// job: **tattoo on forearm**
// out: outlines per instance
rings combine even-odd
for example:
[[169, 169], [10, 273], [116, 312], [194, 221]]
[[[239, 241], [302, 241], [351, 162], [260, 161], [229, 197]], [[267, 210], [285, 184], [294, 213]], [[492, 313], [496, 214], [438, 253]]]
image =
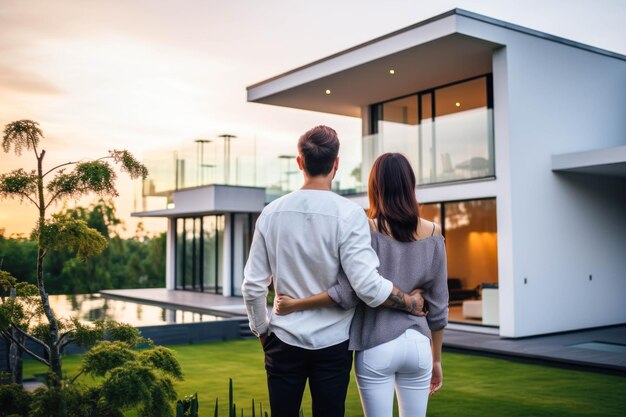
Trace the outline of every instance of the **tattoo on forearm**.
[[404, 298], [404, 293], [400, 290], [396, 290], [398, 291], [392, 291], [388, 298], [388, 299], [391, 303], [391, 307], [404, 310], [407, 307]]
[[410, 297], [410, 304], [407, 304], [405, 297], [405, 293], [398, 289], [393, 291], [388, 298], [391, 304], [390, 307], [397, 309], [402, 310], [413, 313], [420, 311], [417, 302], [414, 297]]

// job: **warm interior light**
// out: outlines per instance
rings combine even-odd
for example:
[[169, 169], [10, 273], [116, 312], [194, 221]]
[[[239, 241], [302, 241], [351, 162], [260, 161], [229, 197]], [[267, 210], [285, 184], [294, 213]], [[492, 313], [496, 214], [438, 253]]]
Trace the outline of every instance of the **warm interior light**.
[[331, 94], [331, 90], [330, 89], [326, 89], [325, 92], [328, 96], [329, 95]]
[[389, 72], [389, 74], [394, 75], [395, 74], [395, 70], [394, 69], [390, 69]]
[[460, 107], [461, 105], [461, 103], [460, 102], [456, 102], [455, 105], [456, 107]]

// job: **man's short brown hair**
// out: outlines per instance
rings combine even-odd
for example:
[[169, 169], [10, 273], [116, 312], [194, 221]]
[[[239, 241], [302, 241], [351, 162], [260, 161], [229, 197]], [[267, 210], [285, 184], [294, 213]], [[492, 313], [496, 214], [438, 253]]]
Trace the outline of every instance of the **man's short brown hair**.
[[311, 176], [326, 176], [331, 172], [339, 151], [339, 140], [335, 130], [326, 126], [320, 125], [309, 130], [300, 137], [298, 143], [298, 150], [302, 158], [305, 172]]

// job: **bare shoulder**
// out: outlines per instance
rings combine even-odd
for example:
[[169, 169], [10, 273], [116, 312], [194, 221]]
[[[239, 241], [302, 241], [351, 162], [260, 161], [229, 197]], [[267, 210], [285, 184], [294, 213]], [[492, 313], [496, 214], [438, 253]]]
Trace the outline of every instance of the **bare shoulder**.
[[442, 234], [441, 226], [440, 225], [422, 218], [421, 217], [418, 226], [418, 235], [420, 239], [432, 236], [441, 236]]
[[378, 230], [377, 223], [376, 219], [373, 219], [368, 217], [368, 221], [370, 228], [371, 231], [376, 231]]

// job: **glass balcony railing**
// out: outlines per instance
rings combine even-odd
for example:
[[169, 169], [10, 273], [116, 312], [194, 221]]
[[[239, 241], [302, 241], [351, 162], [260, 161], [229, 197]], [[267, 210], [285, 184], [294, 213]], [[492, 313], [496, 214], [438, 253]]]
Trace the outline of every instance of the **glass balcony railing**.
[[[333, 183], [333, 191], [345, 195], [366, 192], [369, 174], [374, 161], [381, 153], [392, 152], [403, 153], [410, 161], [416, 174], [418, 185], [424, 185], [489, 177], [494, 176], [493, 135], [492, 109], [483, 107], [437, 117], [436, 121], [427, 120], [417, 124], [400, 123], [392, 121], [379, 121], [379, 134], [365, 136], [360, 139], [352, 138], [341, 138], [339, 169]], [[241, 137], [222, 135], [212, 139], [201, 139], [191, 140], [176, 150], [151, 152], [145, 155], [144, 162], [149, 170], [149, 175], [143, 184], [143, 197], [154, 196], [167, 197], [170, 202], [173, 191], [214, 184], [261, 187], [266, 189], [266, 202], [271, 201], [300, 187], [302, 183], [302, 175], [296, 163], [295, 143], [271, 138]]]
[[[222, 135], [212, 139], [197, 139], [186, 142], [176, 150], [153, 151], [145, 154], [144, 163], [149, 171], [149, 176], [143, 183], [143, 197], [167, 197], [170, 203], [173, 191], [184, 189], [215, 184], [221, 185], [262, 187], [266, 189], [266, 201], [271, 201], [300, 187], [302, 183], [302, 175], [296, 163], [295, 141], [290, 142], [268, 138]], [[340, 169], [333, 182], [333, 187], [336, 192], [346, 194], [364, 191], [361, 173], [362, 161], [361, 141], [357, 139], [342, 140], [340, 155]]]
[[[385, 152], [398, 152], [404, 154], [409, 160], [415, 172], [418, 185], [424, 185], [489, 177], [494, 176], [495, 172], [493, 142], [493, 109], [480, 108], [438, 117], [434, 122], [429, 119], [419, 124], [410, 124], [382, 121], [379, 124], [380, 133], [363, 137], [363, 171], [368, 174], [376, 157]], [[366, 178], [361, 179], [366, 183]]]
[[250, 186], [257, 186], [256, 147], [256, 138], [240, 138], [233, 135], [222, 135], [214, 139], [197, 139], [186, 143], [176, 150], [167, 150], [148, 152], [143, 159], [150, 173], [143, 185], [143, 196], [167, 196], [177, 190], [215, 184]]

